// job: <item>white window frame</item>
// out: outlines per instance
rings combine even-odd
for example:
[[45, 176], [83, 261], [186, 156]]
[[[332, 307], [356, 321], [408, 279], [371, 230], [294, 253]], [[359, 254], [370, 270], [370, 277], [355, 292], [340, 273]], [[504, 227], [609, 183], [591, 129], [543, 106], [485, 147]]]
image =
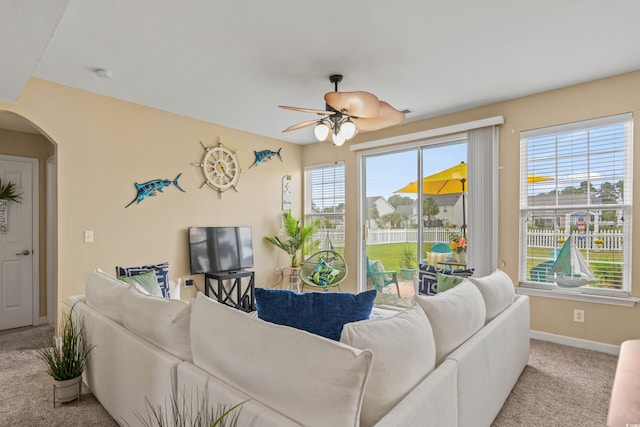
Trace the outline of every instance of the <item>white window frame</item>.
[[[631, 289], [631, 255], [632, 195], [633, 177], [632, 173], [633, 143], [633, 115], [628, 113], [521, 132], [520, 138], [521, 158], [520, 170], [521, 182], [520, 205], [520, 252], [519, 256], [520, 268], [519, 284], [521, 293], [540, 296], [549, 296], [558, 298], [624, 305], [636, 302], [637, 298], [629, 297]], [[552, 210], [556, 208], [563, 211], [567, 208], [578, 209], [601, 208], [610, 206], [622, 210], [626, 219], [623, 229], [623, 239], [626, 245], [623, 255], [623, 289], [609, 289], [603, 288], [581, 287], [568, 290], [551, 283], [541, 283], [527, 280], [527, 226], [526, 219], [528, 213], [539, 209]], [[526, 188], [529, 171], [528, 166], [528, 139], [543, 136], [560, 134], [573, 131], [580, 131], [615, 124], [625, 124], [625, 137], [624, 182], [624, 194], [623, 203], [614, 205], [587, 205], [562, 206], [558, 205], [541, 207], [527, 206], [528, 201]]]
[[[329, 233], [332, 245], [337, 248], [344, 248], [346, 227], [345, 224], [346, 200], [346, 173], [344, 161], [335, 161], [337, 162], [304, 166], [304, 192], [303, 196], [304, 204], [304, 219], [305, 223], [318, 219], [317, 217], [331, 217], [341, 225], [334, 229]], [[323, 193], [321, 197], [333, 204], [342, 202], [345, 206], [342, 213], [330, 213], [314, 214], [312, 206], [313, 202], [318, 199], [314, 197], [314, 186], [319, 183], [313, 181], [313, 173], [319, 171], [326, 171], [330, 173], [332, 169], [335, 171], [341, 169], [341, 175], [337, 176], [337, 180], [330, 183], [326, 180], [323, 184]], [[327, 236], [326, 230], [322, 230], [315, 237], [320, 240], [322, 246]], [[335, 188], [330, 188], [332, 184]]]

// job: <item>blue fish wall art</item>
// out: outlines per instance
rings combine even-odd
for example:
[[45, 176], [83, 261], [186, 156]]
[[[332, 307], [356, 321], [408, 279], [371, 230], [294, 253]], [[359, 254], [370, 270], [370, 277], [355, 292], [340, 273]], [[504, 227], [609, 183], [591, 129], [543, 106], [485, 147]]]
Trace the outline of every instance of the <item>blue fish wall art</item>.
[[143, 200], [148, 197], [157, 195], [157, 192], [163, 192], [163, 188], [171, 185], [175, 185], [180, 191], [184, 192], [186, 191], [179, 186], [178, 180], [183, 173], [179, 173], [173, 181], [167, 179], [163, 180], [159, 179], [152, 180], [141, 184], [135, 183], [137, 191], [137, 195], [135, 199], [130, 202], [125, 208], [126, 208], [134, 203], [139, 203]]
[[270, 150], [254, 151], [255, 159], [254, 163], [248, 168], [252, 168], [255, 164], [256, 166], [262, 163], [271, 159], [271, 157], [276, 156], [282, 161], [283, 161], [280, 153], [282, 148], [283, 147], [279, 148], [277, 152], [272, 151]]

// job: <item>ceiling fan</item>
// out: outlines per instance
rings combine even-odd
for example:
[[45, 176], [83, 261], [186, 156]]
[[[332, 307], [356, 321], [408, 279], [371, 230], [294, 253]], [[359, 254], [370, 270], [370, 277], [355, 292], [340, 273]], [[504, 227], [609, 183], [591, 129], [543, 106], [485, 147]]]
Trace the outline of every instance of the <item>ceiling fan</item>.
[[359, 91], [353, 92], [338, 92], [338, 83], [342, 82], [343, 75], [336, 74], [329, 77], [330, 82], [334, 84], [335, 91], [326, 93], [324, 97], [327, 109], [321, 110], [279, 105], [280, 108], [291, 110], [318, 114], [325, 117], [318, 119], [307, 121], [289, 127], [282, 132], [287, 132], [315, 125], [314, 131], [316, 138], [320, 141], [324, 141], [331, 131], [334, 144], [340, 146], [347, 140], [351, 138], [359, 131], [371, 131], [381, 129], [401, 123], [405, 118], [405, 113], [394, 108], [386, 102], [380, 100], [374, 95], [368, 92]]

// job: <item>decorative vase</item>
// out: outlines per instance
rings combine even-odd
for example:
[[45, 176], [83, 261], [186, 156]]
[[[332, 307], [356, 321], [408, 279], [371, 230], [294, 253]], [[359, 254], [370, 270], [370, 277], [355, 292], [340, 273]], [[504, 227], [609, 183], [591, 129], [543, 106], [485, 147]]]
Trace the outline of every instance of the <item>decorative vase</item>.
[[53, 404], [55, 408], [57, 402], [68, 402], [78, 399], [76, 400], [80, 401], [81, 388], [82, 382], [82, 377], [81, 375], [75, 378], [66, 380], [53, 380]]
[[462, 265], [466, 265], [466, 252], [464, 251], [460, 251], [462, 252], [457, 252], [456, 255], [457, 262], [461, 264]]

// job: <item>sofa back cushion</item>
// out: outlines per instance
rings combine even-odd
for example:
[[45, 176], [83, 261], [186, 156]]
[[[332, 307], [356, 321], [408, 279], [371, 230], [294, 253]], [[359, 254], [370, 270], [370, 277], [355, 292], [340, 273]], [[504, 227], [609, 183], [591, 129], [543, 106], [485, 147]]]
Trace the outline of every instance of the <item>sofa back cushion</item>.
[[362, 401], [373, 358], [372, 351], [360, 350], [332, 340], [290, 327], [269, 323], [249, 314], [214, 301], [199, 293], [192, 307], [191, 326], [191, 343], [194, 364], [275, 410], [306, 426], [358, 426]]
[[191, 351], [190, 334], [189, 330], [191, 313], [191, 304], [185, 301], [169, 299], [142, 294], [134, 288], [130, 288], [124, 293], [119, 306], [119, 310], [123, 325], [128, 329], [141, 337], [180, 359], [187, 361], [192, 361]]
[[441, 363], [444, 358], [484, 326], [486, 313], [484, 301], [480, 292], [477, 287], [467, 280], [446, 292], [431, 296], [416, 295], [416, 300], [427, 316], [433, 330], [436, 348], [436, 364]]
[[120, 324], [122, 323], [118, 307], [122, 296], [131, 286], [101, 271], [91, 272], [85, 274], [85, 287], [86, 303], [97, 311]]
[[418, 305], [414, 306], [393, 316], [355, 322], [345, 324], [339, 341], [359, 349], [368, 349], [373, 351], [374, 357], [371, 373], [366, 387], [361, 416], [361, 426], [366, 427], [374, 425], [425, 378], [435, 367], [436, 349], [432, 329], [424, 312]]
[[515, 296], [515, 287], [510, 277], [504, 272], [497, 268], [494, 272], [487, 276], [479, 278], [472, 277], [468, 279], [478, 288], [482, 295], [485, 303], [486, 311], [485, 323], [489, 322], [513, 303]]

